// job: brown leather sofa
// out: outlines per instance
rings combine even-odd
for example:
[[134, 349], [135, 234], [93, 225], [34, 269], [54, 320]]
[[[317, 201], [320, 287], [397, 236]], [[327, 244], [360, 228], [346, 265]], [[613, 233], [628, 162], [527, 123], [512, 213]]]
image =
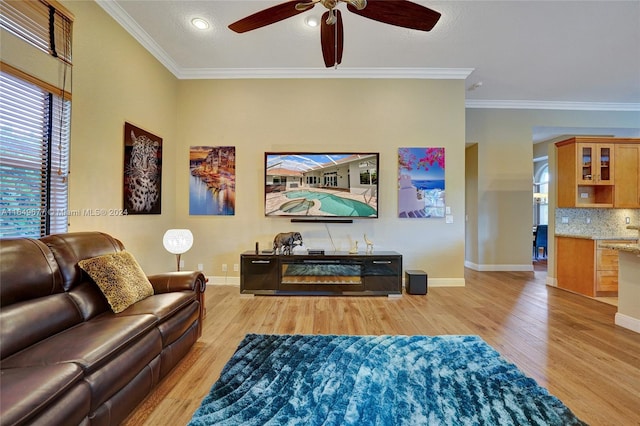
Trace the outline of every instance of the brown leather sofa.
[[201, 334], [204, 306], [205, 277], [199, 272], [175, 272], [148, 277], [155, 293], [115, 315], [100, 289], [77, 264], [81, 260], [125, 250], [121, 242], [106, 234], [97, 232], [83, 232], [49, 236], [41, 239], [5, 239], [0, 242], [0, 367], [0, 424], [5, 425], [37, 424], [58, 425], [113, 425], [122, 422], [153, 388], [185, 355]]

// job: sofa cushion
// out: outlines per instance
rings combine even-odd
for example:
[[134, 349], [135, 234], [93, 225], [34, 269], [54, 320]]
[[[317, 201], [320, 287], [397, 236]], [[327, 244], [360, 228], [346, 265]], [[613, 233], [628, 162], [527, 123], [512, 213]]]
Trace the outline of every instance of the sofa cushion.
[[152, 314], [157, 318], [159, 323], [164, 321], [178, 311], [183, 309], [186, 306], [196, 300], [195, 293], [191, 291], [176, 292], [160, 294], [155, 294], [136, 303], [117, 315], [118, 316], [123, 316], [145, 314]]
[[87, 321], [105, 312], [112, 312], [108, 302], [101, 290], [93, 281], [88, 280], [76, 286], [67, 293], [76, 305], [84, 320]]
[[[158, 329], [152, 329], [147, 333], [99, 368], [90, 374], [86, 375], [85, 379], [91, 390], [91, 411], [95, 410], [106, 401], [123, 388], [151, 363], [154, 359], [159, 358], [162, 350], [162, 340]], [[154, 385], [159, 381], [159, 367], [157, 373], [153, 380]]]
[[[26, 301], [3, 307], [0, 311], [0, 355], [3, 359], [32, 345], [82, 322], [82, 318], [75, 304], [67, 294], [55, 294], [50, 296], [38, 297], [31, 301]], [[1, 287], [5, 285], [3, 280]]]
[[91, 374], [125, 350], [153, 328], [157, 320], [153, 315], [141, 315], [122, 317], [117, 317], [111, 312], [107, 312], [89, 321], [84, 322], [39, 342], [10, 357], [2, 360], [2, 368], [10, 368], [43, 365], [51, 365], [68, 362], [74, 362], [81, 366], [86, 374]]
[[[17, 424], [28, 421], [37, 416], [49, 405], [54, 403], [82, 380], [83, 376], [83, 371], [77, 364], [70, 363], [52, 365], [27, 367], [23, 368], [1, 369], [1, 380], [2, 384], [0, 398], [2, 402], [2, 424]], [[83, 402], [84, 406], [89, 407], [89, 397], [86, 386], [82, 385], [84, 396], [77, 402]]]
[[[162, 336], [163, 347], [167, 346], [180, 336], [198, 317], [199, 304], [194, 292], [190, 291], [157, 294], [147, 298], [135, 304], [116, 316], [123, 316], [145, 314], [153, 314], [158, 320], [157, 327]], [[195, 317], [192, 316], [195, 311]]]
[[40, 297], [63, 292], [61, 273], [53, 255], [47, 246], [38, 240], [26, 238], [18, 238], [16, 239], [3, 239], [0, 244], [0, 275], [2, 282], [0, 289], [0, 306], [6, 306], [23, 301], [30, 300]]
[[86, 280], [86, 276], [78, 265], [79, 260], [87, 259], [105, 254], [114, 253], [125, 249], [120, 241], [107, 234], [100, 232], [74, 232], [76, 233], [56, 234], [41, 238], [40, 241], [47, 245], [53, 254], [60, 270], [63, 280], [62, 284], [65, 290], [68, 291]]
[[79, 265], [94, 281], [102, 291], [115, 314], [121, 312], [133, 304], [148, 297], [153, 295], [153, 287], [133, 256], [127, 251], [116, 252], [80, 261]]

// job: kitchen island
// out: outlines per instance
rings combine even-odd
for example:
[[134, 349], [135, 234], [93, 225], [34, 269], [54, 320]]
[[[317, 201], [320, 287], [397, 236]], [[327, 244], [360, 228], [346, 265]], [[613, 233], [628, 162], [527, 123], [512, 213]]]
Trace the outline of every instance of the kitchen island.
[[638, 244], [637, 236], [605, 234], [588, 235], [555, 233], [556, 264], [557, 268], [557, 287], [563, 289], [591, 297], [618, 297], [618, 250], [609, 248], [613, 245]]
[[618, 311], [615, 316], [615, 324], [634, 331], [640, 333], [640, 244], [606, 244], [605, 247], [618, 250], [619, 254], [618, 289]]

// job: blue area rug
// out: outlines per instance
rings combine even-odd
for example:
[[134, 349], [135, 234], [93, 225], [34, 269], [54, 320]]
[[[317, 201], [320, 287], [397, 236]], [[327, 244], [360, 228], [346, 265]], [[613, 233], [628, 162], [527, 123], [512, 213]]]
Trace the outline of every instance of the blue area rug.
[[410, 425], [584, 425], [563, 403], [503, 358], [478, 336], [343, 336], [321, 335], [266, 335], [250, 334], [245, 337], [190, 422], [190, 426], [213, 425]]

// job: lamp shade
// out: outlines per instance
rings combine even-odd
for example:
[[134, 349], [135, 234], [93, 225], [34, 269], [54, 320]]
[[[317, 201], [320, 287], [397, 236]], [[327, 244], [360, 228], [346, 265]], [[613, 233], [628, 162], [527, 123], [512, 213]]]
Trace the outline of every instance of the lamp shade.
[[191, 231], [187, 229], [170, 229], [165, 232], [163, 239], [163, 244], [166, 250], [173, 254], [182, 254], [188, 251], [192, 247], [193, 241], [193, 235]]

